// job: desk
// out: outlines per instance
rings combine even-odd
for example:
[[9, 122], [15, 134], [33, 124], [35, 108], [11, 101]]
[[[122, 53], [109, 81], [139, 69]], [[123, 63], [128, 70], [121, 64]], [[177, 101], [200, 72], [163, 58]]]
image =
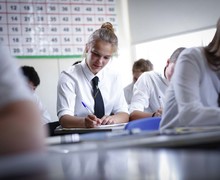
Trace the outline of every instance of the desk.
[[[176, 179], [180, 180], [211, 179], [220, 179], [219, 167], [220, 159], [220, 132], [212, 132], [207, 134], [200, 134], [201, 139], [196, 135], [188, 135], [190, 136], [194, 136], [193, 143], [184, 145], [174, 146], [179, 140], [187, 140], [187, 135], [182, 136], [157, 137], [162, 142], [170, 142], [169, 147], [162, 144], [159, 146], [150, 146], [149, 139], [150, 138], [138, 136], [128, 139], [124, 137], [118, 140], [114, 139], [106, 141], [91, 141], [73, 144], [60, 145], [48, 147], [47, 153], [41, 157], [31, 155], [27, 155], [28, 158], [32, 157], [32, 161], [25, 157], [5, 159], [0, 159], [0, 177], [10, 177], [14, 178], [21, 174], [26, 178], [27, 179], [36, 179], [36, 177], [43, 177], [43, 179], [78, 179], [83, 180], [92, 179], [100, 180], [104, 179], [113, 180], [117, 180], [126, 179], [131, 180], [148, 179], [165, 180]], [[207, 141], [210, 139], [210, 143]]]

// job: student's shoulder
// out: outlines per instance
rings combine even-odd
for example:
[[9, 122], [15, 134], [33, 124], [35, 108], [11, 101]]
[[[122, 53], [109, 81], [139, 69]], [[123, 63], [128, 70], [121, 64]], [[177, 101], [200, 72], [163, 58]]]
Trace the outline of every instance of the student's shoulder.
[[204, 48], [202, 47], [193, 47], [185, 49], [181, 54], [180, 53], [179, 60], [178, 59], [177, 63], [186, 62], [190, 62], [192, 64], [201, 64], [202, 60], [201, 62], [201, 59], [205, 59], [205, 57], [204, 52], [203, 54]]
[[79, 68], [76, 67], [76, 64], [75, 66], [71, 66], [66, 69], [65, 69], [60, 73], [59, 78], [59, 84], [65, 84], [70, 82], [77, 81], [77, 80], [82, 78], [82, 74], [79, 69]]
[[142, 73], [142, 75], [138, 78], [149, 78], [160, 75], [158, 72], [154, 71], [149, 71]]
[[189, 47], [191, 48], [187, 48], [182, 51], [180, 55], [180, 56], [185, 55], [197, 55], [202, 53], [200, 52], [202, 52], [204, 48], [202, 47]]
[[78, 74], [78, 73], [81, 69], [81, 68], [80, 64], [75, 64], [77, 65], [70, 66], [65, 69], [60, 73], [66, 75], [71, 75]]
[[149, 72], [145, 72], [138, 78], [137, 83], [139, 84], [143, 84], [147, 85], [147, 83], [149, 87], [150, 86], [156, 81], [158, 81], [165, 78], [161, 75], [161, 73], [154, 71], [147, 71]]

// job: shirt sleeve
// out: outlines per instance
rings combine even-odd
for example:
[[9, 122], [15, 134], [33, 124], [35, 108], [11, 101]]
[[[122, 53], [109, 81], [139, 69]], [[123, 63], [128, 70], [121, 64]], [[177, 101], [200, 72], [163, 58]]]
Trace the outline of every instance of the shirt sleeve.
[[66, 72], [62, 72], [58, 83], [57, 92], [57, 112], [58, 118], [62, 117], [64, 115], [69, 115], [74, 116], [75, 102], [76, 101], [75, 86], [74, 81], [70, 81], [69, 77], [64, 73]]
[[143, 110], [149, 106], [150, 90], [151, 89], [149, 84], [150, 80], [146, 73], [143, 73], [138, 79], [136, 83], [134, 85], [133, 91], [133, 95], [131, 101], [130, 108], [129, 106], [129, 111], [131, 114], [134, 110], [145, 111]]

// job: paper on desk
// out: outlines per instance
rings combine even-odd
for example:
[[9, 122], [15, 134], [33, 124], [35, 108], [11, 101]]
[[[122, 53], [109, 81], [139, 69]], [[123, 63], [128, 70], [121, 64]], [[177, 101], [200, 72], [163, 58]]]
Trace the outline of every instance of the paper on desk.
[[125, 127], [127, 123], [119, 123], [117, 124], [102, 125], [101, 125], [97, 127], [91, 128], [64, 128], [61, 126], [59, 126], [55, 129], [58, 130], [84, 130], [93, 129], [91, 130], [98, 129], [124, 129], [124, 127]]
[[102, 125], [95, 128], [112, 128], [119, 127], [124, 128], [127, 123], [120, 123], [116, 124]]

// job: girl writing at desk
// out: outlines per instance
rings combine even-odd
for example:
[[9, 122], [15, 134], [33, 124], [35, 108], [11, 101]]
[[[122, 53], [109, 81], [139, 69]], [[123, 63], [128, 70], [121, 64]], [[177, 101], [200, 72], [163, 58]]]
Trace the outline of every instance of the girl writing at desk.
[[62, 127], [94, 127], [102, 125], [128, 122], [129, 117], [127, 104], [125, 99], [121, 81], [117, 73], [113, 72], [108, 65], [113, 55], [117, 52], [118, 44], [118, 39], [114, 32], [113, 27], [111, 23], [104, 23], [102, 26], [91, 34], [85, 47], [85, 59], [80, 63], [70, 67], [61, 73], [58, 84], [57, 105], [57, 114]]

